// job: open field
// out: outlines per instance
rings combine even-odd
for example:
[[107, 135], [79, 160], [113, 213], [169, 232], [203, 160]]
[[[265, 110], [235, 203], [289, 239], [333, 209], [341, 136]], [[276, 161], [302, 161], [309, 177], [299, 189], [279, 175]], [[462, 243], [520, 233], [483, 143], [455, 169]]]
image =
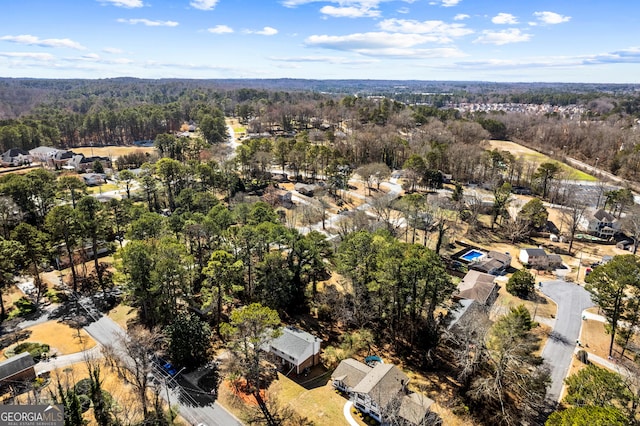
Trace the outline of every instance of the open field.
[[157, 150], [153, 147], [122, 146], [106, 146], [104, 147], [86, 147], [72, 148], [73, 152], [87, 156], [101, 156], [108, 157], [115, 160], [117, 157], [135, 152], [153, 153]]
[[546, 155], [513, 142], [507, 141], [489, 140], [489, 145], [491, 149], [496, 149], [510, 152], [512, 154], [517, 158], [521, 157], [525, 160], [541, 164], [545, 162], [554, 162], [560, 164], [563, 171], [567, 172], [567, 178], [571, 180], [593, 181], [597, 181], [597, 178], [551, 158]]

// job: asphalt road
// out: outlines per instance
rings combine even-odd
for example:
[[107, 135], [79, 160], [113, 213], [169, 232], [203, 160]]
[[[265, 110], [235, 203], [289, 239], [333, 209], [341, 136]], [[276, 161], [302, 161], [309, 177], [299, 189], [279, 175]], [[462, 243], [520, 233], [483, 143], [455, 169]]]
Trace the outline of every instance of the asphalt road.
[[591, 295], [582, 287], [576, 284], [563, 281], [549, 281], [542, 284], [541, 291], [555, 302], [558, 308], [554, 328], [542, 352], [542, 356], [551, 367], [551, 375], [552, 383], [547, 393], [547, 398], [555, 403], [559, 400], [565, 378], [568, 372], [580, 333], [582, 322], [582, 311], [594, 305], [591, 299]]
[[[209, 426], [242, 426], [242, 423], [234, 416], [216, 402], [212, 405], [204, 406], [198, 406], [191, 404], [183, 398], [179, 398], [174, 388], [169, 388], [169, 395], [170, 393], [169, 401], [171, 405], [179, 403], [179, 412], [183, 417], [194, 425], [201, 424]], [[124, 333], [121, 327], [115, 322], [108, 317], [103, 316], [84, 328], [98, 343], [105, 345], [109, 344], [112, 345], [117, 344], [121, 335]], [[167, 398], [166, 390], [160, 394], [163, 398]]]

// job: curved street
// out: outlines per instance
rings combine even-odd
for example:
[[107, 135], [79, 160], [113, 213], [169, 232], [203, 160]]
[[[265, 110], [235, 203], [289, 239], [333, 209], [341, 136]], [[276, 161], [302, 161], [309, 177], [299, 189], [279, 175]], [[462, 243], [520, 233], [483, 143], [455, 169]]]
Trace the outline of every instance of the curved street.
[[560, 398], [565, 378], [568, 372], [580, 333], [582, 322], [582, 311], [594, 305], [589, 292], [579, 285], [559, 280], [544, 282], [541, 291], [557, 304], [556, 320], [552, 331], [542, 352], [542, 356], [550, 366], [552, 383], [547, 393], [547, 398], [555, 403]]

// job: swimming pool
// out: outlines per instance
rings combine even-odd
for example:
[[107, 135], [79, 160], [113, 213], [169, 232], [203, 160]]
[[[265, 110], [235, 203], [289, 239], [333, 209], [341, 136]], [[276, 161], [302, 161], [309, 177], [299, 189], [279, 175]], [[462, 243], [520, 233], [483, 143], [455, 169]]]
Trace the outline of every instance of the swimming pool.
[[474, 249], [471, 249], [461, 256], [459, 258], [468, 262], [472, 262], [478, 260], [486, 255], [482, 252]]

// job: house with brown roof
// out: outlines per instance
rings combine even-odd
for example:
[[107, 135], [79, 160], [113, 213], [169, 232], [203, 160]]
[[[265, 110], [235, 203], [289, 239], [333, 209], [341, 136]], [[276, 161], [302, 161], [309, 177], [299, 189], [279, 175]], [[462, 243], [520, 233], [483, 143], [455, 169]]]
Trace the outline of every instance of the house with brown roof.
[[508, 253], [504, 253], [491, 250], [480, 260], [471, 264], [468, 268], [493, 275], [502, 275], [511, 265], [511, 255]]
[[462, 299], [468, 299], [473, 300], [484, 306], [488, 307], [492, 305], [498, 296], [499, 287], [495, 282], [495, 277], [496, 276], [475, 270], [469, 270], [458, 285], [458, 292], [455, 298]]
[[349, 358], [342, 361], [334, 371], [331, 376], [334, 388], [335, 388], [344, 392], [350, 394], [355, 386], [373, 369], [369, 366], [352, 358]]

